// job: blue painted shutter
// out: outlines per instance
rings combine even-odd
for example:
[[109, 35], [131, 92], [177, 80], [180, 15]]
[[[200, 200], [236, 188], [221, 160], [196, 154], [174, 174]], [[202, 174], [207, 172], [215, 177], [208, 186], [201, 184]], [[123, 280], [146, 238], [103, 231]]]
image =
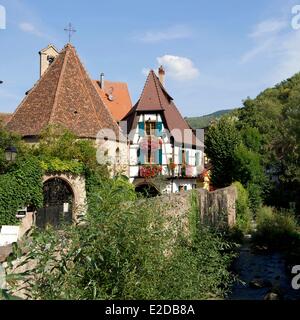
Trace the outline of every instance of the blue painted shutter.
[[143, 122], [139, 122], [138, 125], [139, 131], [139, 135], [140, 137], [144, 137], [145, 135], [145, 123]]
[[161, 137], [163, 132], [163, 123], [161, 122], [157, 122], [156, 125], [156, 135], [157, 137]]
[[137, 152], [138, 160], [139, 164], [143, 165], [144, 163], [145, 165], [145, 159], [144, 152], [140, 149], [139, 148]]
[[163, 151], [161, 148], [159, 151], [159, 164], [162, 165], [163, 163]]
[[155, 152], [155, 164], [159, 164], [159, 150], [158, 150], [156, 151]]

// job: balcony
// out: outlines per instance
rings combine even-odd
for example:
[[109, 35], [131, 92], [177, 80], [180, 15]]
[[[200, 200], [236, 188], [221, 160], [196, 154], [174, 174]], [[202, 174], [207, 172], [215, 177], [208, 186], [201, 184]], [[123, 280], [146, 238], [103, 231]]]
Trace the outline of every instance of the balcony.
[[149, 179], [154, 178], [158, 176], [163, 176], [167, 178], [196, 178], [197, 174], [194, 166], [176, 165], [165, 165], [147, 164], [145, 165], [140, 165], [139, 168], [139, 177], [142, 178]]
[[154, 178], [160, 175], [162, 175], [163, 170], [163, 166], [154, 164], [150, 164], [146, 165], [141, 165], [139, 168], [139, 177], [146, 179], [149, 179]]
[[195, 178], [197, 175], [195, 172], [195, 168], [194, 166], [186, 165], [180, 165], [170, 164], [166, 166], [167, 168], [168, 175], [171, 177], [191, 178]]

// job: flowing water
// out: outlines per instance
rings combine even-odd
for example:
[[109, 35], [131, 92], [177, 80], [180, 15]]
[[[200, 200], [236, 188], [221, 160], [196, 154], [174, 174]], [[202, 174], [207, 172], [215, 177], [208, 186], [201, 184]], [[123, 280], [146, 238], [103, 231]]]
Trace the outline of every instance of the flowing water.
[[277, 298], [284, 300], [300, 300], [300, 290], [294, 290], [291, 283], [292, 279], [292, 275], [288, 273], [284, 257], [279, 253], [273, 253], [264, 251], [253, 251], [250, 241], [247, 241], [240, 249], [240, 254], [233, 266], [233, 271], [243, 283], [237, 282], [234, 284], [232, 292], [228, 299], [231, 300], [264, 300], [267, 294], [271, 292], [277, 293]]

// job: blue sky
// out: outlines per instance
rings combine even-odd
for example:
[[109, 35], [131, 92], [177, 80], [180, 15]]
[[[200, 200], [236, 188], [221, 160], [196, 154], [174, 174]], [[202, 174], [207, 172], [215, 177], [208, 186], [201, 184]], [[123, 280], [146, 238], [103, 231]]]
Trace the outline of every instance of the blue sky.
[[5, 81], [0, 86], [0, 112], [13, 112], [27, 92], [37, 80], [39, 75], [39, 50], [52, 43], [60, 49], [66, 44], [68, 38], [63, 29], [72, 21], [77, 31], [72, 41], [91, 77], [97, 79], [102, 71], [108, 80], [123, 81], [128, 83], [133, 102], [137, 102], [145, 81], [145, 73], [151, 68], [155, 69], [162, 63], [167, 69], [166, 86], [184, 116], [194, 116], [206, 114], [222, 109], [238, 107], [247, 96], [254, 97], [264, 89], [275, 84], [300, 71], [300, 30], [293, 29], [291, 23], [293, 17], [292, 10], [293, 6], [300, 4], [300, 0], [217, 0], [213, 1], [189, 0], [182, 1], [170, 0], [129, 0], [125, 1], [73, 0], [0, 0], [0, 4], [6, 8], [6, 29], [0, 29], [0, 80]]

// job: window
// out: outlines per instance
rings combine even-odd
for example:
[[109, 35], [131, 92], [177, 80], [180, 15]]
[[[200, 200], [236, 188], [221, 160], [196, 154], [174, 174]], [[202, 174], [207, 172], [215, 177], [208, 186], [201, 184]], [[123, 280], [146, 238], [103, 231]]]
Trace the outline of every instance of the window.
[[54, 56], [49, 56], [51, 55], [47, 56], [47, 59], [50, 66], [53, 62], [54, 62], [55, 58]]
[[118, 147], [116, 150], [116, 164], [120, 164], [120, 150]]
[[[146, 162], [149, 164], [154, 164], [156, 159], [155, 156], [155, 152], [149, 147], [146, 153], [147, 153], [146, 156]], [[150, 146], [151, 146], [151, 139], [150, 141]]]
[[186, 154], [185, 150], [182, 150], [182, 164], [186, 164]]
[[148, 121], [145, 123], [145, 127], [146, 135], [155, 135], [156, 126], [156, 122]]

